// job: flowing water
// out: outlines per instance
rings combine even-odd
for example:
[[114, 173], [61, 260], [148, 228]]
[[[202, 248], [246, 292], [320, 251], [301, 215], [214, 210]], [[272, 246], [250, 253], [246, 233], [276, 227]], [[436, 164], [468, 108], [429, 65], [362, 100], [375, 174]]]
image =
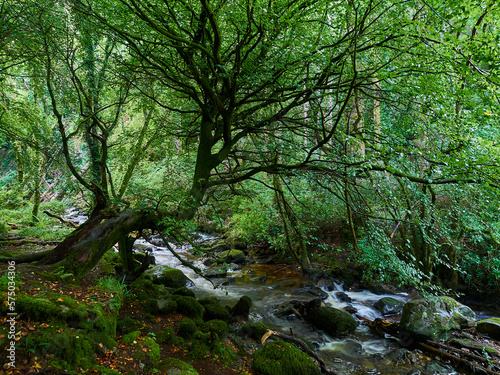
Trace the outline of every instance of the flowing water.
[[[315, 297], [310, 286], [313, 282], [327, 294], [327, 298], [322, 301], [325, 305], [340, 309], [349, 305], [357, 309], [357, 315], [372, 320], [383, 316], [372, 305], [381, 298], [390, 295], [377, 295], [367, 291], [355, 291], [345, 290], [338, 284], [308, 279], [291, 266], [281, 265], [252, 264], [230, 270], [225, 278], [212, 280], [214, 284], [226, 281], [224, 287], [215, 288], [211, 282], [197, 275], [189, 268], [184, 266], [164, 247], [152, 245], [143, 240], [135, 242], [153, 247], [156, 264], [166, 265], [182, 270], [194, 283], [193, 289], [198, 297], [215, 296], [224, 304], [234, 306], [240, 297], [244, 295], [249, 296], [253, 302], [250, 317], [250, 321], [261, 321], [273, 329], [287, 334], [292, 328], [296, 336], [307, 339], [317, 347], [317, 352], [330, 368], [352, 375], [371, 374], [403, 375], [412, 374], [457, 374], [452, 368], [447, 369], [436, 364], [437, 370], [430, 367], [424, 369], [421, 362], [414, 356], [414, 360], [403, 355], [395, 356], [395, 349], [400, 347], [396, 339], [389, 337], [383, 338], [373, 335], [366, 326], [360, 324], [354, 333], [342, 339], [333, 338], [321, 331], [314, 328], [308, 323], [292, 315], [285, 318], [278, 318], [274, 313], [279, 306], [292, 300], [308, 301]], [[190, 246], [175, 247], [176, 252], [189, 259], [198, 267], [205, 268], [202, 263], [189, 252]], [[350, 298], [351, 302], [342, 302], [338, 297], [338, 292], [342, 292]], [[403, 294], [389, 296], [406, 302], [408, 296]], [[205, 236], [202, 240], [210, 239]]]

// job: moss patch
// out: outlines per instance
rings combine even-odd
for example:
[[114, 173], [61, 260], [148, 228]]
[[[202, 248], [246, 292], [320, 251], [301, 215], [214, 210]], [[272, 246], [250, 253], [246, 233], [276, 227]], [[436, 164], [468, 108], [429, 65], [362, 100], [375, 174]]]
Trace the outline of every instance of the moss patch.
[[257, 350], [254, 354], [254, 362], [253, 367], [256, 373], [263, 375], [320, 375], [321, 371], [314, 363], [311, 358], [292, 345], [282, 341], [277, 341], [266, 344], [264, 348]]

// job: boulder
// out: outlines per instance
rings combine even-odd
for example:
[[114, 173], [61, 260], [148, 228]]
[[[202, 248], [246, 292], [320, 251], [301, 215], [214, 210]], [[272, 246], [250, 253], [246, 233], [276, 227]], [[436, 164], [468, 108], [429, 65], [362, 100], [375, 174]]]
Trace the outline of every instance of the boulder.
[[221, 263], [235, 263], [237, 264], [244, 263], [246, 259], [245, 253], [244, 252], [240, 250], [232, 249], [233, 250], [229, 250], [218, 253], [217, 258], [218, 256], [218, 262]]
[[321, 372], [319, 368], [308, 355], [304, 353], [291, 344], [281, 341], [274, 341], [266, 344], [263, 348], [258, 350], [254, 353], [253, 368], [258, 374], [265, 375], [320, 375]]
[[401, 312], [403, 308], [404, 304], [403, 302], [394, 298], [390, 297], [384, 297], [377, 301], [374, 305], [374, 307], [384, 315], [393, 314], [397, 314]]
[[153, 283], [157, 284], [161, 284], [169, 288], [180, 288], [184, 286], [190, 286], [194, 285], [192, 281], [179, 270], [163, 265], [159, 265], [145, 271], [144, 275], [152, 280]]
[[231, 313], [234, 317], [239, 316], [243, 317], [248, 320], [249, 314], [250, 309], [252, 305], [252, 300], [250, 297], [246, 296], [242, 296], [236, 304], [231, 311]]
[[191, 365], [176, 358], [168, 358], [161, 360], [158, 367], [167, 375], [198, 375], [198, 373]]
[[227, 275], [227, 271], [226, 267], [220, 266], [216, 266], [218, 267], [211, 267], [204, 271], [203, 273], [205, 277], [210, 278], [219, 278], [226, 277]]
[[489, 318], [479, 321], [477, 324], [477, 331], [483, 333], [496, 340], [500, 340], [500, 318]]
[[351, 333], [357, 328], [357, 322], [351, 315], [344, 311], [330, 307], [319, 307], [308, 310], [304, 318], [310, 323], [316, 327], [323, 330], [331, 336], [336, 337], [350, 333]]
[[475, 323], [475, 313], [468, 307], [458, 302], [450, 297], [441, 296], [424, 299], [416, 299], [408, 302], [404, 306], [400, 323], [400, 327], [401, 331], [405, 331], [419, 340], [426, 339], [437, 341], [443, 341], [449, 338], [453, 330], [458, 330], [462, 328], [467, 328], [474, 327]]

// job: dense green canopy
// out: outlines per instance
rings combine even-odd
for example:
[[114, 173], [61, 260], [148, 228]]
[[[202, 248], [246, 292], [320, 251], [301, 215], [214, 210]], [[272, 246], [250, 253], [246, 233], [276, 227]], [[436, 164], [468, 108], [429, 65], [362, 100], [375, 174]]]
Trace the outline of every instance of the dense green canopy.
[[[33, 219], [39, 218], [38, 205], [52, 192], [85, 202], [90, 213], [89, 221], [60, 244], [44, 263], [63, 262], [72, 249], [77, 253], [66, 266], [76, 273], [87, 271], [117, 237], [142, 228], [172, 231], [184, 220], [216, 215], [230, 232], [254, 240], [268, 239], [277, 249], [291, 252], [304, 269], [308, 271], [310, 249], [318, 246], [317, 230], [338, 221], [347, 223], [345, 236], [355, 252], [362, 254], [374, 277], [389, 274], [403, 281], [431, 280], [435, 273], [455, 284], [460, 270], [467, 276], [480, 268], [489, 282], [497, 283], [500, 270], [497, 242], [499, 167], [498, 127], [499, 101], [499, 8], [494, 2], [446, 1], [316, 1], [206, 0], [194, 1], [78, 0], [1, 1], [0, 28], [0, 135], [6, 155], [14, 155], [17, 175], [7, 171], [0, 180], [3, 201], [25, 194], [33, 201]], [[99, 225], [109, 219], [127, 224], [89, 254], [78, 253], [78, 243], [104, 235]], [[490, 270], [485, 259], [494, 259]], [[81, 270], [74, 264], [85, 263]]]

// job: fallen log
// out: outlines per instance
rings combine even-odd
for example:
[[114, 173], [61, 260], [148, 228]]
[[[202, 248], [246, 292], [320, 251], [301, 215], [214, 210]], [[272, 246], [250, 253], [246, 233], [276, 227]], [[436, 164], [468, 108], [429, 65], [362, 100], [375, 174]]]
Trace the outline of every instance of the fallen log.
[[272, 336], [276, 336], [284, 341], [294, 344], [311, 357], [319, 363], [319, 366], [323, 374], [330, 375], [344, 375], [341, 373], [327, 368], [323, 360], [312, 350], [309, 347], [304, 341], [294, 336], [292, 329], [291, 331], [292, 335], [287, 335], [279, 332], [268, 330], [263, 336], [261, 340], [262, 345], [264, 345], [267, 339]]

